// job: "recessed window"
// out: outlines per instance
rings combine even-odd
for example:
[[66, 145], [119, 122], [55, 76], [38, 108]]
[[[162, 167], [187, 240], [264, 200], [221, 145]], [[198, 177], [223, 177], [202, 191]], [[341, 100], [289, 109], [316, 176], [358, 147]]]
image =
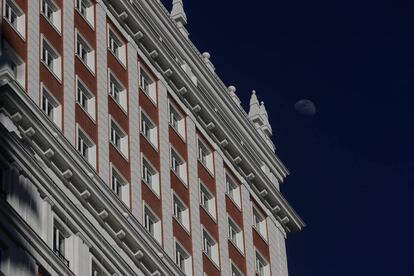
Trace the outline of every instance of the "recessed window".
[[151, 234], [149, 235], [153, 236], [160, 244], [161, 242], [161, 222], [160, 220], [155, 214], [148, 206], [145, 206], [144, 209], [144, 219], [143, 217], [144, 223], [143, 221], [145, 229]]
[[8, 61], [9, 68], [10, 68], [17, 82], [24, 88], [26, 83], [26, 66], [24, 61], [7, 42], [4, 39], [3, 44], [3, 48], [4, 54], [8, 56], [10, 58]]
[[115, 167], [111, 166], [111, 189], [114, 194], [120, 198], [128, 207], [130, 204], [129, 185], [127, 181]]
[[109, 75], [109, 94], [118, 105], [125, 111], [127, 111], [127, 90], [115, 76], [114, 74], [110, 72]]
[[126, 45], [112, 29], [108, 28], [108, 48], [121, 63], [125, 66], [126, 64]]
[[94, 120], [95, 120], [96, 116], [96, 111], [95, 113], [96, 107], [96, 101], [95, 97], [86, 86], [79, 78], [77, 75], [77, 91], [76, 98], [77, 102], [88, 115]]
[[144, 137], [156, 148], [157, 148], [158, 142], [158, 131], [156, 126], [155, 123], [153, 123], [145, 113], [141, 112], [141, 132]]
[[43, 38], [42, 41], [42, 45], [41, 50], [42, 48], [41, 56], [41, 60], [44, 65], [60, 80], [61, 80], [61, 57], [56, 50], [52, 47], [50, 43], [48, 42]]
[[69, 235], [60, 224], [56, 221], [54, 221], [53, 230], [53, 251], [61, 260], [66, 266], [69, 266], [69, 262], [66, 257], [66, 251], [65, 253], [66, 247], [66, 242]]
[[240, 187], [232, 177], [228, 174], [226, 174], [226, 193], [231, 200], [239, 207], [241, 207], [241, 198]]
[[213, 154], [209, 148], [200, 140], [198, 140], [198, 160], [211, 172], [213, 172]]
[[189, 222], [189, 209], [177, 195], [173, 194], [173, 216], [188, 232], [190, 223]]
[[94, 49], [93, 49], [82, 35], [78, 32], [77, 31], [76, 40], [76, 54], [89, 69], [93, 72], [95, 71], [95, 53]]
[[175, 262], [181, 271], [185, 273], [185, 275], [192, 275], [192, 266], [191, 257], [187, 252], [181, 245], [176, 242], [175, 245]]
[[207, 188], [204, 184], [200, 182], [200, 204], [207, 212], [209, 214], [215, 219], [216, 217], [216, 205], [215, 198], [213, 195]]
[[60, 104], [54, 96], [43, 86], [42, 88], [41, 99], [41, 110], [46, 114], [49, 119], [53, 122], [60, 128], [61, 128], [61, 117], [62, 113]]
[[208, 232], [204, 229], [203, 228], [202, 235], [202, 245], [203, 253], [211, 260], [217, 265], [219, 265], [219, 260], [218, 245], [217, 243]]
[[253, 207], [253, 226], [260, 235], [265, 239], [267, 239], [267, 231], [266, 218], [260, 210], [254, 204]]
[[171, 147], [170, 155], [171, 169], [175, 174], [178, 178], [179, 178], [185, 183], [187, 183], [187, 169], [186, 164], [183, 158], [179, 156], [177, 152], [173, 149]]
[[152, 191], [158, 196], [160, 195], [159, 174], [146, 158], [142, 156], [142, 171], [141, 173], [142, 181], [149, 186]]
[[95, 258], [93, 258], [92, 263], [91, 272], [91, 276], [105, 276], [110, 275], [106, 273], [106, 271], [101, 264], [98, 263]]
[[18, 34], [25, 38], [25, 15], [18, 5], [15, 2], [11, 0], [5, 0], [3, 5], [3, 16], [8, 23], [18, 32]]
[[174, 106], [170, 104], [169, 108], [170, 110], [169, 122], [172, 128], [176, 130], [179, 135], [185, 139], [185, 121], [183, 116]]
[[231, 276], [243, 276], [243, 273], [233, 264], [231, 264]]
[[255, 268], [257, 276], [270, 276], [270, 271], [269, 264], [257, 251], [256, 253]]
[[229, 217], [228, 218], [228, 237], [231, 242], [242, 252], [244, 251], [244, 241], [243, 232], [239, 226]]
[[156, 96], [157, 98], [156, 91], [156, 85], [155, 81], [151, 78], [147, 72], [146, 73], [142, 67], [141, 66], [140, 75], [140, 86], [142, 91], [155, 103], [157, 102]]
[[96, 146], [91, 138], [89, 138], [87, 134], [78, 126], [77, 131], [77, 149], [80, 154], [92, 165], [92, 167], [96, 168]]
[[89, 24], [93, 27], [94, 25], [94, 9], [93, 2], [90, 0], [76, 0], [75, 4], [75, 8]]
[[126, 158], [128, 158], [128, 136], [122, 129], [115, 121], [111, 119], [110, 122], [110, 141], [113, 146], [118, 149], [121, 154]]
[[41, 3], [41, 12], [51, 25], [60, 32], [61, 30], [61, 10], [55, 2], [51, 0], [42, 0]]

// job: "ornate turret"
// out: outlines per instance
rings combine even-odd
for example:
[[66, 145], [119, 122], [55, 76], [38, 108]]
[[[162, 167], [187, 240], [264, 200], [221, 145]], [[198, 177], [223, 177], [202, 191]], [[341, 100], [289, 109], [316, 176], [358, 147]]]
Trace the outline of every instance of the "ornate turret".
[[173, 18], [182, 34], [187, 38], [188, 38], [189, 34], [186, 28], [185, 27], [187, 24], [187, 18], [184, 9], [182, 0], [173, 0], [173, 4], [171, 14], [172, 20]]

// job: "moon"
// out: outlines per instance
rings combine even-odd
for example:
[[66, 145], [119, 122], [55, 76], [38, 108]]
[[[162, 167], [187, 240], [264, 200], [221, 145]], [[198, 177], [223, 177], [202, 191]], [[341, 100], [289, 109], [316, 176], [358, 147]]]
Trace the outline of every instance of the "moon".
[[315, 104], [311, 101], [307, 99], [302, 99], [298, 101], [297, 101], [294, 106], [296, 111], [301, 114], [307, 116], [314, 116], [316, 113], [316, 109]]

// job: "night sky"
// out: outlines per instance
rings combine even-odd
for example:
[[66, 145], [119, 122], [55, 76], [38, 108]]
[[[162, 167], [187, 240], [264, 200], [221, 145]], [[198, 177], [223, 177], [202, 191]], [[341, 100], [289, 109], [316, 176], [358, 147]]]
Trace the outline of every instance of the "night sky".
[[[251, 91], [256, 89], [259, 99], [265, 102], [273, 128], [277, 153], [292, 173], [282, 185], [282, 192], [308, 225], [303, 231], [289, 236], [287, 245], [290, 276], [340, 276], [373, 275], [377, 276], [414, 275], [414, 224], [413, 219], [414, 191], [414, 107], [414, 1], [314, 0], [267, 1], [263, 0], [247, 1], [225, 0], [194, 1], [184, 0], [191, 40], [201, 52], [208, 51], [219, 75], [226, 84], [236, 86], [238, 95], [247, 109]], [[303, 98], [310, 99], [316, 104], [316, 116], [305, 116], [295, 111], [294, 103]], [[163, 1], [170, 10], [172, 0]]]

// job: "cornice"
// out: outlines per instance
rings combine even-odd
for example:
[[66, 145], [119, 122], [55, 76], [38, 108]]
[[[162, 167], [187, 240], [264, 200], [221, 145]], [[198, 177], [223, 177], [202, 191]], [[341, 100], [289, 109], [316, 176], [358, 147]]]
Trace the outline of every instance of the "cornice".
[[[183, 275], [170, 257], [164, 254], [160, 255], [163, 250], [160, 246], [154, 243], [148, 233], [132, 214], [130, 210], [111, 192], [108, 186], [90, 166], [80, 156], [75, 149], [59, 130], [49, 124], [48, 120], [37, 106], [13, 80], [1, 88], [0, 99], [0, 108], [7, 111], [12, 110], [14, 115], [9, 114], [11, 119], [18, 118], [15, 123], [19, 128], [22, 138], [26, 140], [49, 168], [54, 172], [71, 192], [71, 197], [76, 197], [85, 207], [89, 214], [102, 224], [107, 233], [119, 242], [123, 251], [138, 268], [144, 269], [141, 264], [145, 263], [147, 267], [156, 267], [156, 270], [151, 272], [143, 270], [147, 274], [160, 273], [164, 275]], [[26, 163], [31, 164], [31, 169], [41, 165], [26, 158]], [[86, 221], [85, 214], [78, 212], [77, 218], [82, 218], [84, 226]], [[90, 202], [98, 203], [104, 209], [96, 210]], [[33, 143], [34, 139], [42, 141], [41, 147]], [[63, 197], [63, 192], [55, 190], [55, 194]], [[133, 253], [131, 247], [140, 249]], [[72, 211], [77, 208], [72, 206]], [[42, 171], [39, 166], [38, 172]], [[42, 176], [47, 179], [47, 175]]]

